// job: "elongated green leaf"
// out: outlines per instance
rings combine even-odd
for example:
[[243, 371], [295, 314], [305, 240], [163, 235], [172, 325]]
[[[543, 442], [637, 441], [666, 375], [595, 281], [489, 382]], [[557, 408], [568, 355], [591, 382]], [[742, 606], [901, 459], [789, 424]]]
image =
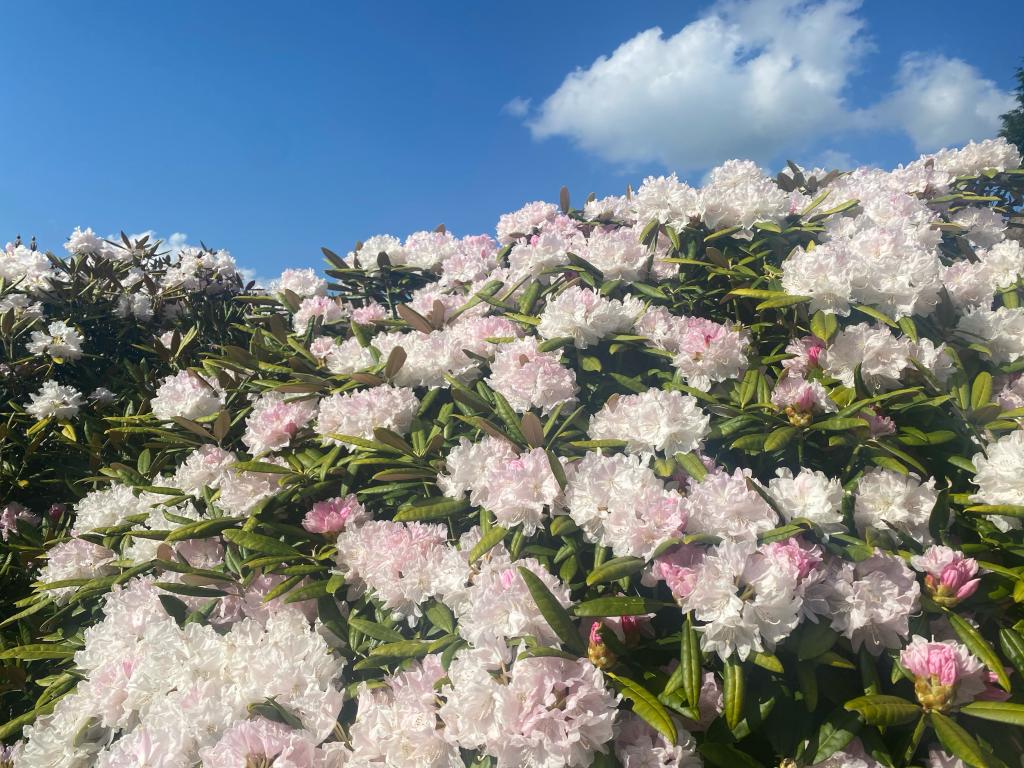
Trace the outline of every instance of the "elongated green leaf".
[[453, 499], [441, 497], [422, 500], [401, 507], [394, 517], [394, 521], [412, 521], [439, 520], [468, 511], [471, 507], [468, 501], [463, 499]]
[[500, 543], [508, 533], [507, 529], [501, 526], [492, 526], [481, 538], [474, 547], [470, 550], [469, 561], [471, 564], [475, 562]]
[[688, 705], [694, 708], [698, 707], [702, 682], [701, 653], [699, 636], [693, 626], [691, 616], [687, 614], [686, 621], [681, 631], [680, 654], [680, 669], [684, 669], [682, 683]]
[[400, 642], [405, 639], [399, 632], [395, 630], [375, 622], [358, 617], [353, 616], [348, 619], [349, 626], [374, 639], [389, 642]]
[[960, 708], [961, 713], [980, 718], [1024, 727], [1024, 704], [994, 701], [975, 701]]
[[606, 672], [606, 676], [613, 680], [623, 697], [629, 700], [633, 706], [633, 712], [643, 719], [666, 738], [670, 744], [675, 744], [677, 739], [677, 732], [674, 722], [665, 707], [657, 700], [656, 696], [649, 691], [639, 683], [629, 678]]
[[723, 675], [723, 689], [724, 711], [726, 722], [730, 729], [734, 728], [739, 724], [743, 717], [745, 701], [745, 682], [743, 664], [734, 658], [730, 658], [724, 662]]
[[29, 661], [36, 660], [69, 658], [79, 649], [75, 646], [57, 643], [40, 643], [18, 646], [0, 652], [0, 660], [15, 659]]
[[613, 581], [639, 572], [645, 567], [645, 559], [637, 557], [618, 557], [607, 561], [593, 570], [587, 577], [586, 581], [587, 585]]
[[519, 571], [542, 615], [563, 644], [580, 655], [584, 655], [586, 650], [575, 622], [567, 611], [538, 576], [525, 567], [519, 567]]
[[948, 611], [947, 617], [960, 639], [968, 648], [989, 670], [995, 674], [1001, 686], [1007, 691], [1011, 691], [1011, 685], [1001, 660], [992, 647], [971, 624], [952, 611]]
[[193, 539], [209, 538], [217, 535], [226, 529], [243, 522], [236, 518], [219, 518], [211, 520], [203, 520], [174, 529], [166, 536], [165, 541], [172, 542]]
[[951, 718], [933, 710], [930, 714], [931, 723], [937, 737], [945, 749], [950, 753], [974, 768], [989, 768], [990, 764], [977, 741], [961, 726]]
[[845, 703], [844, 708], [849, 711], [854, 711], [861, 715], [868, 724], [880, 726], [890, 726], [910, 722], [917, 718], [921, 712], [921, 706], [899, 697], [879, 694], [862, 696], [851, 700]]
[[371, 649], [369, 655], [373, 657], [382, 657], [400, 659], [421, 657], [429, 653], [432, 643], [418, 640], [403, 640], [394, 642], [384, 643]]
[[576, 616], [583, 617], [595, 617], [641, 615], [654, 612], [673, 603], [645, 599], [638, 597], [618, 596], [620, 597], [603, 597], [594, 599], [577, 604], [573, 609]]
[[268, 536], [244, 530], [231, 529], [223, 532], [223, 537], [229, 541], [247, 549], [265, 553], [269, 555], [292, 556], [301, 556], [300, 552], [290, 545]]

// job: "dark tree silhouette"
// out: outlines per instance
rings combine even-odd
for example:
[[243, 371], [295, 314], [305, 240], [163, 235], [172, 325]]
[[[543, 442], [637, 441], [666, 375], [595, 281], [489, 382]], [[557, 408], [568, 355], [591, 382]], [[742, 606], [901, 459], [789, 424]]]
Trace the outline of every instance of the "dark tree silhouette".
[[1002, 115], [1003, 126], [999, 135], [1005, 138], [1024, 152], [1024, 67], [1019, 67], [1016, 72], [1017, 86], [1016, 91], [1017, 107]]

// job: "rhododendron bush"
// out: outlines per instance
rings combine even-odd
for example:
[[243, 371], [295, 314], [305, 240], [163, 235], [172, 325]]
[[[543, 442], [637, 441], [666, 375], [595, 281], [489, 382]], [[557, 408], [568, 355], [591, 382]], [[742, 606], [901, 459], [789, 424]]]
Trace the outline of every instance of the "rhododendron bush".
[[343, 257], [327, 249], [327, 276], [289, 269], [268, 288], [242, 283], [228, 254], [204, 247], [171, 252], [146, 239], [104, 240], [76, 229], [60, 258], [17, 242], [0, 255], [0, 339], [4, 356], [0, 470], [3, 545], [2, 764], [18, 766], [558, 768], [1016, 766], [1024, 749], [1024, 343], [1024, 177], [1016, 149], [999, 139], [923, 157], [891, 172], [866, 168], [841, 173], [791, 166], [772, 179], [750, 162], [731, 161], [712, 171], [702, 189], [654, 176], [622, 197], [530, 204], [499, 219], [495, 237], [433, 232], [371, 237]]

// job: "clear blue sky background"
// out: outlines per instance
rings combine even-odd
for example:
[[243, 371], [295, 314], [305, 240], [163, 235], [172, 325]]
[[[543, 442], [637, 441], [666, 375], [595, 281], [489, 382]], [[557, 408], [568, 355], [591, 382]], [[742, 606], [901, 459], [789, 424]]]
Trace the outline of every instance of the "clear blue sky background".
[[[564, 137], [536, 141], [521, 119], [502, 112], [503, 105], [516, 96], [543, 102], [575, 67], [585, 67], [644, 29], [658, 25], [671, 35], [695, 18], [707, 6], [688, 2], [377, 2], [145, 2], [11, 2], [0, 7], [2, 66], [0, 80], [0, 241], [36, 234], [43, 246], [57, 251], [74, 225], [90, 226], [98, 232], [187, 232], [190, 241], [230, 249], [241, 265], [270, 276], [287, 266], [319, 266], [321, 244], [345, 252], [358, 239], [386, 231], [400, 236], [444, 222], [459, 234], [491, 230], [499, 214], [534, 199], [556, 200], [559, 185], [568, 184], [577, 203], [589, 192], [617, 193], [659, 167], [656, 163], [625, 168], [580, 150]], [[889, 87], [900, 56], [909, 49], [962, 58], [1007, 90], [1024, 49], [1020, 34], [1024, 17], [1019, 1], [972, 3], [868, 0], [860, 11], [874, 45], [844, 92], [851, 104], [868, 103]], [[909, 139], [893, 132], [858, 136], [841, 147], [859, 162], [890, 164], [917, 156]]]

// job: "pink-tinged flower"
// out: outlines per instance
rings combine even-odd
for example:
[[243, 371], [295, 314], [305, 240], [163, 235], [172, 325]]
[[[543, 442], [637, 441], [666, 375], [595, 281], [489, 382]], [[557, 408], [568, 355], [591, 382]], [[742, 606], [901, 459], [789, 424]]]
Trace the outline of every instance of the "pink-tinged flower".
[[387, 309], [382, 305], [374, 302], [362, 307], [352, 309], [352, 320], [358, 324], [363, 325], [368, 325], [380, 320], [386, 319], [388, 315]]
[[305, 516], [302, 522], [303, 528], [311, 533], [336, 534], [352, 523], [361, 522], [367, 518], [365, 510], [353, 493], [343, 498], [337, 497], [317, 502]]
[[925, 709], [945, 710], [951, 707], [969, 702], [986, 689], [984, 668], [980, 661], [969, 652], [966, 647], [953, 641], [933, 642], [915, 634], [908, 646], [901, 652], [900, 661], [903, 666], [915, 679], [915, 691], [920, 702]]
[[286, 400], [280, 394], [268, 393], [261, 396], [255, 403], [251, 412], [246, 421], [246, 431], [242, 439], [253, 455], [260, 455], [286, 447], [298, 431], [311, 421], [318, 405], [316, 399]]
[[784, 541], [774, 542], [765, 546], [763, 550], [765, 556], [775, 564], [793, 573], [801, 581], [805, 579], [823, 562], [822, 551], [818, 546], [804, 543], [798, 538], [791, 538]]
[[875, 438], [887, 435], [894, 434], [896, 430], [895, 423], [892, 419], [886, 416], [879, 410], [875, 408], [867, 408], [859, 413], [857, 417], [868, 421], [871, 438]]
[[825, 348], [824, 341], [814, 336], [808, 336], [790, 342], [785, 349], [786, 353], [794, 356], [783, 361], [782, 365], [787, 371], [790, 376], [805, 376], [809, 369], [819, 367], [819, 358]]
[[925, 585], [933, 600], [942, 606], [951, 607], [974, 594], [978, 587], [980, 580], [977, 576], [980, 567], [974, 559], [965, 557], [962, 553], [945, 546], [933, 545], [923, 554], [911, 558], [911, 564], [917, 570], [925, 573]]
[[17, 534], [19, 522], [24, 521], [29, 523], [34, 526], [41, 522], [39, 515], [33, 513], [27, 508], [16, 502], [11, 502], [0, 510], [0, 535], [3, 541], [7, 541], [11, 533]]
[[231, 726], [214, 746], [201, 750], [203, 765], [209, 768], [233, 768], [244, 766], [310, 766], [314, 764], [315, 744], [309, 734], [263, 718], [240, 721]]
[[771, 397], [772, 404], [785, 411], [791, 423], [795, 426], [805, 426], [810, 423], [812, 414], [834, 412], [838, 410], [837, 406], [831, 399], [822, 384], [816, 380], [807, 380], [794, 375], [786, 375], [778, 381]]
[[688, 597], [693, 591], [696, 585], [697, 568], [701, 555], [700, 547], [686, 545], [682, 545], [671, 550], [655, 559], [651, 569], [651, 577], [656, 580], [663, 580], [677, 600], [682, 600]]

